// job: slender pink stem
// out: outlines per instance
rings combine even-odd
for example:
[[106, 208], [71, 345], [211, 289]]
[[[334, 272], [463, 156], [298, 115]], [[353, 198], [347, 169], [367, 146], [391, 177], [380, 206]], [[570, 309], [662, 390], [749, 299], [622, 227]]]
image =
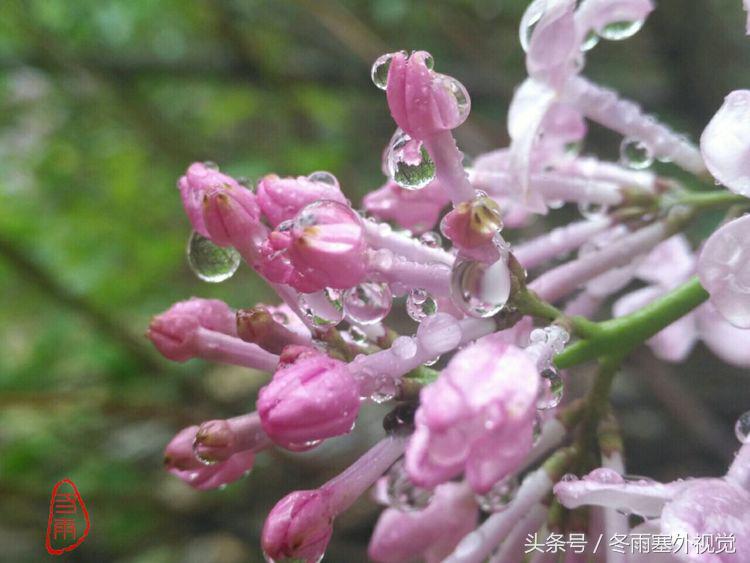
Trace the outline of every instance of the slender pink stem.
[[238, 338], [199, 327], [196, 336], [196, 344], [198, 351], [198, 356], [203, 359], [232, 364], [268, 372], [274, 372], [278, 364], [279, 357], [265, 350], [254, 344], [246, 342]]
[[333, 514], [337, 515], [344, 511], [385, 473], [388, 469], [403, 453], [408, 437], [396, 436], [388, 436], [379, 442], [368, 451], [343, 472], [323, 485], [320, 490], [327, 490], [331, 493], [330, 504]]
[[513, 528], [503, 541], [499, 548], [489, 560], [489, 563], [505, 563], [519, 561], [523, 559], [524, 548], [528, 534], [530, 534], [539, 529], [545, 521], [547, 514], [547, 507], [540, 503], [538, 503], [531, 507], [527, 514], [523, 515], [521, 519]]
[[632, 170], [611, 162], [604, 161], [591, 157], [579, 157], [556, 166], [556, 170], [571, 173], [591, 179], [615, 183], [621, 186], [631, 186], [650, 191], [654, 191], [657, 177], [651, 170]]
[[610, 219], [604, 218], [582, 221], [554, 229], [543, 235], [514, 247], [513, 253], [517, 260], [527, 269], [533, 269], [554, 258], [558, 258], [579, 247], [593, 236], [605, 230], [611, 223]]
[[475, 192], [473, 187], [470, 183], [463, 165], [463, 155], [457, 146], [451, 131], [447, 130], [435, 134], [423, 140], [424, 145], [435, 164], [436, 170], [436, 179], [446, 188], [454, 205], [473, 199]]
[[411, 261], [429, 264], [438, 263], [453, 265], [454, 258], [452, 254], [440, 248], [434, 248], [427, 246], [410, 236], [393, 231], [389, 225], [385, 223], [377, 224], [371, 221], [364, 221], [365, 231], [368, 243], [372, 249], [383, 249], [391, 251], [395, 255], [405, 258]]
[[616, 241], [606, 248], [592, 252], [547, 272], [535, 279], [528, 287], [535, 292], [543, 299], [552, 302], [557, 301], [569, 295], [584, 283], [609, 270], [629, 263], [633, 258], [650, 250], [671, 233], [665, 222], [658, 222], [643, 228]]
[[493, 514], [475, 530], [465, 537], [458, 545], [454, 551], [443, 563], [480, 563], [486, 559], [497, 545], [504, 539], [514, 526], [532, 507], [538, 503], [550, 492], [553, 484], [544, 468], [540, 468], [527, 476], [522, 483], [513, 501], [504, 511]]
[[444, 264], [427, 264], [408, 261], [394, 256], [390, 261], [372, 260], [370, 264], [370, 271], [375, 272], [385, 281], [396, 286], [400, 286], [405, 290], [413, 288], [421, 288], [436, 296], [450, 296], [451, 268]]
[[237, 438], [234, 447], [235, 452], [249, 450], [258, 451], [271, 445], [271, 441], [262, 428], [260, 418], [256, 410], [250, 413], [227, 419], [229, 426]]
[[647, 145], [655, 158], [668, 159], [693, 174], [705, 174], [706, 168], [698, 148], [683, 137], [644, 113], [637, 104], [619, 98], [615, 92], [597, 85], [579, 76], [575, 76], [568, 81], [563, 94], [567, 101], [573, 105], [587, 117], [627, 137], [638, 139]]

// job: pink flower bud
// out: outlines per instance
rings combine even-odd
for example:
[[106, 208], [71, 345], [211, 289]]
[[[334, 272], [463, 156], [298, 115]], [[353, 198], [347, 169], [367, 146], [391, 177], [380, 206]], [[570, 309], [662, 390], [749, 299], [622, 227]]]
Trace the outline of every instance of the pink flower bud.
[[702, 284], [710, 294], [710, 300], [717, 310], [733, 325], [740, 328], [750, 328], [750, 241], [750, 215], [746, 215], [722, 226], [710, 236], [704, 245], [698, 261], [697, 272]]
[[255, 454], [253, 450], [244, 450], [233, 454], [223, 461], [215, 462], [201, 462], [196, 456], [194, 448], [198, 426], [191, 426], [180, 431], [166, 447], [164, 461], [166, 469], [192, 487], [202, 490], [209, 490], [235, 481], [251, 470], [254, 462]]
[[208, 299], [192, 298], [175, 304], [163, 313], [153, 318], [148, 330], [147, 335], [161, 353], [170, 360], [183, 362], [197, 355], [195, 335], [199, 327], [229, 335], [236, 334], [234, 313], [223, 301]]
[[327, 287], [345, 289], [360, 283], [365, 276], [367, 265], [365, 232], [360, 218], [350, 207], [337, 202], [324, 200], [308, 205], [299, 212], [289, 230], [274, 231], [261, 249], [262, 260], [260, 267], [263, 274], [273, 281], [287, 284], [304, 293], [311, 293]]
[[210, 239], [216, 244], [222, 246], [231, 245], [241, 247], [248, 244], [253, 238], [257, 238], [264, 228], [259, 221], [260, 213], [255, 196], [251, 191], [243, 187], [234, 179], [202, 163], [194, 163], [188, 169], [185, 176], [181, 177], [178, 183], [185, 209], [195, 231]]
[[330, 174], [321, 172], [307, 177], [302, 176], [282, 178], [274, 174], [268, 175], [260, 180], [257, 187], [257, 202], [270, 224], [275, 227], [282, 222], [293, 218], [305, 206], [319, 200], [332, 200], [347, 205], [347, 201], [342, 192], [336, 179]]
[[367, 194], [363, 200], [364, 209], [380, 220], [391, 220], [416, 234], [420, 234], [433, 228], [436, 224], [442, 210], [451, 200], [442, 185], [434, 180], [421, 190], [407, 190], [400, 187], [391, 180], [379, 189]]
[[270, 560], [278, 562], [289, 560], [302, 561], [306, 563], [317, 563], [323, 555], [333, 532], [332, 521], [335, 515], [330, 507], [330, 494], [323, 490], [294, 491], [277, 503], [268, 515], [263, 528], [261, 540], [263, 551]]
[[[423, 51], [417, 51], [408, 56], [404, 52], [392, 53], [387, 82], [387, 99], [392, 117], [403, 131], [414, 139], [421, 140], [440, 132], [456, 128], [464, 121], [468, 114], [469, 97], [462, 85], [450, 77], [435, 73], [427, 67], [426, 62], [431, 56]], [[460, 92], [458, 98], [454, 93], [455, 88]]]
[[404, 512], [390, 508], [381, 514], [370, 541], [368, 552], [370, 558], [380, 563], [399, 563], [423, 558], [428, 563], [437, 563], [451, 553], [460, 540], [478, 525], [478, 512], [476, 503], [465, 485], [457, 483], [447, 483], [437, 487], [429, 505], [422, 511]]
[[[298, 449], [327, 438], [350, 432], [356, 419], [360, 405], [359, 392], [355, 380], [343, 362], [331, 358], [310, 348], [293, 347], [296, 356], [291, 363], [286, 363], [275, 373], [272, 381], [260, 391], [257, 406], [264, 430], [275, 443], [290, 449]], [[289, 353], [282, 354], [282, 362], [289, 361]]]
[[293, 330], [277, 320], [273, 314], [264, 306], [259, 306], [249, 309], [239, 309], [236, 314], [238, 336], [244, 341], [254, 343], [268, 351], [278, 355], [286, 346], [294, 344], [304, 345], [310, 343], [310, 335], [302, 323], [298, 321], [307, 334], [302, 334]]
[[481, 339], [456, 354], [436, 382], [423, 389], [420, 394], [421, 404], [415, 416], [415, 430], [406, 452], [406, 468], [414, 483], [429, 488], [446, 481], [465, 471], [467, 479], [474, 490], [481, 493], [487, 492], [493, 484], [518, 468], [531, 448], [536, 405], [540, 384], [540, 377], [533, 358], [515, 346], [507, 343], [502, 335], [492, 335]]
[[453, 243], [456, 248], [460, 250], [461, 254], [477, 260], [490, 263], [496, 261], [500, 255], [495, 239], [503, 225], [500, 209], [496, 202], [488, 197], [482, 196], [458, 205], [446, 215], [442, 222], [442, 231]]

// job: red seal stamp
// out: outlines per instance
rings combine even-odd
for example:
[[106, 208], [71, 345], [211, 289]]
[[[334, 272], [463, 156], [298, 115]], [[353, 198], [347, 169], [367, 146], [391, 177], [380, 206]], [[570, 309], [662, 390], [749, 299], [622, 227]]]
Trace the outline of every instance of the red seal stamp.
[[83, 500], [75, 484], [69, 479], [64, 479], [55, 484], [51, 496], [45, 544], [48, 553], [52, 555], [59, 555], [76, 549], [84, 541], [90, 530], [90, 524], [89, 515]]

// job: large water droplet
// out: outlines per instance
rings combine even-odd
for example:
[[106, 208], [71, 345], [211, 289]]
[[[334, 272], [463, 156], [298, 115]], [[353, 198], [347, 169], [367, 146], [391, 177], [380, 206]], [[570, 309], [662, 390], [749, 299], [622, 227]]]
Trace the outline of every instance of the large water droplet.
[[220, 460], [217, 460], [205, 457], [201, 454], [200, 449], [201, 444], [198, 442], [197, 435], [192, 444], [192, 449], [194, 456], [199, 463], [206, 466], [212, 466], [217, 464]]
[[623, 164], [633, 169], [639, 170], [647, 168], [653, 163], [654, 158], [651, 149], [640, 140], [633, 138], [624, 138], [620, 147], [620, 159]]
[[387, 283], [365, 282], [347, 290], [344, 294], [343, 301], [344, 310], [348, 318], [361, 325], [367, 325], [377, 323], [387, 316], [391, 308], [392, 302], [392, 293]]
[[417, 350], [417, 343], [413, 337], [401, 336], [394, 340], [391, 346], [391, 352], [399, 358], [404, 360], [413, 358], [416, 354]]
[[541, 371], [540, 375], [542, 380], [542, 385], [540, 391], [540, 395], [537, 401], [537, 409], [544, 410], [555, 408], [559, 405], [563, 397], [564, 391], [564, 383], [559, 373], [556, 369], [550, 367]]
[[413, 484], [409, 478], [404, 466], [403, 460], [395, 463], [388, 472], [386, 479], [386, 494], [390, 507], [402, 511], [414, 511], [421, 510], [427, 507], [432, 498], [433, 494], [431, 490], [420, 488]]
[[321, 291], [309, 294], [301, 294], [299, 298], [299, 303], [302, 314], [316, 327], [322, 329], [326, 329], [335, 326], [343, 320], [344, 314], [341, 293], [337, 289], [326, 288]]
[[735, 425], [735, 434], [737, 438], [740, 442], [744, 444], [750, 442], [750, 410], [740, 415]]
[[485, 512], [499, 512], [507, 508], [511, 501], [514, 499], [519, 487], [519, 482], [517, 476], [510, 476], [496, 483], [486, 494], [474, 496], [480, 508]]
[[339, 182], [333, 174], [327, 171], [317, 171], [308, 175], [308, 180], [315, 182], [322, 183], [337, 187], [339, 186]]
[[187, 247], [187, 256], [189, 267], [203, 281], [214, 283], [221, 282], [231, 277], [238, 270], [241, 260], [241, 255], [232, 247], [220, 247], [207, 238], [194, 231], [190, 236]]
[[435, 314], [438, 309], [437, 301], [425, 289], [416, 288], [409, 291], [406, 301], [406, 311], [410, 318], [417, 322], [421, 322], [429, 316]]
[[370, 395], [370, 399], [374, 402], [380, 404], [392, 400], [399, 393], [399, 383], [396, 379], [389, 375], [378, 375], [375, 384], [375, 391]]
[[371, 77], [372, 81], [376, 87], [382, 90], [386, 90], [387, 86], [388, 74], [394, 53], [389, 53], [381, 56], [374, 62], [371, 68]]
[[435, 165], [426, 149], [420, 141], [414, 140], [408, 135], [399, 130], [393, 137], [389, 146], [386, 160], [388, 173], [391, 179], [401, 187], [408, 190], [416, 190], [424, 188], [434, 179], [436, 171]]
[[438, 248], [442, 246], [442, 240], [441, 236], [437, 233], [433, 231], [429, 231], [424, 233], [419, 237], [419, 241], [425, 246], [432, 248]]
[[645, 20], [636, 20], [634, 21], [622, 21], [609, 23], [600, 30], [599, 34], [603, 39], [615, 41], [623, 40], [631, 37], [637, 33], [641, 29], [644, 24]]
[[457, 127], [463, 123], [467, 118], [471, 109], [471, 101], [468, 93], [464, 85], [452, 76], [437, 74], [436, 78], [445, 89], [452, 95], [455, 100], [457, 111], [457, 118], [456, 122], [449, 124], [453, 127]]
[[451, 297], [455, 305], [465, 313], [471, 316], [482, 318], [492, 317], [500, 311], [508, 301], [511, 285], [509, 269], [505, 261], [501, 259], [491, 264], [462, 258], [458, 258], [454, 264], [451, 276]]

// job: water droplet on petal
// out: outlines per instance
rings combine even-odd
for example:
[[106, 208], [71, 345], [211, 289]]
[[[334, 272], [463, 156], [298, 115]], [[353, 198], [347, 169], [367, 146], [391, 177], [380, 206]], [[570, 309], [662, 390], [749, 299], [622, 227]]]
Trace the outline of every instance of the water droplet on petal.
[[636, 20], [634, 21], [625, 21], [613, 22], [606, 25], [599, 31], [599, 35], [606, 40], [617, 41], [627, 39], [633, 36], [641, 29], [645, 22], [645, 20]]
[[747, 411], [740, 416], [737, 421], [735, 425], [735, 434], [738, 440], [742, 443], [746, 443], [750, 442], [750, 411]]
[[442, 246], [442, 240], [441, 236], [437, 233], [433, 231], [429, 231], [422, 234], [419, 238], [420, 243], [424, 245], [431, 248], [438, 248]]
[[218, 171], [219, 167], [217, 163], [213, 161], [208, 160], [203, 162], [204, 167], [209, 169], [211, 170]]
[[561, 477], [560, 481], [563, 482], [573, 482], [578, 480], [578, 477], [574, 474], [570, 473], [566, 473]]
[[317, 171], [308, 175], [308, 180], [315, 182], [322, 183], [337, 187], [339, 186], [338, 180], [336, 178], [332, 173], [325, 171]]
[[387, 316], [390, 311], [392, 303], [392, 293], [387, 283], [365, 282], [345, 291], [343, 298], [343, 306], [347, 317], [358, 324], [367, 325], [379, 322]]
[[544, 410], [555, 408], [559, 405], [563, 397], [564, 391], [564, 383], [558, 371], [551, 367], [541, 371], [540, 375], [542, 379], [542, 385], [539, 397], [537, 401], [537, 409]]
[[582, 51], [588, 51], [595, 47], [600, 41], [600, 37], [595, 30], [590, 30], [586, 36], [580, 47]]
[[412, 483], [405, 469], [403, 460], [395, 463], [387, 473], [386, 482], [386, 494], [390, 507], [402, 511], [414, 511], [421, 510], [427, 507], [432, 498], [433, 494], [431, 490], [418, 487]]
[[482, 495], [476, 495], [475, 498], [480, 508], [485, 512], [499, 512], [507, 508], [510, 503], [514, 499], [519, 487], [519, 482], [517, 476], [511, 476], [497, 482], [488, 492]]
[[238, 270], [241, 260], [241, 255], [232, 247], [220, 247], [207, 238], [194, 231], [188, 240], [187, 253], [188, 264], [197, 277], [204, 281], [214, 283], [221, 282], [231, 277]]
[[406, 300], [406, 311], [410, 318], [417, 322], [421, 322], [429, 316], [435, 314], [438, 309], [437, 301], [425, 290], [420, 288], [416, 288], [410, 290]]
[[401, 336], [394, 340], [391, 346], [391, 350], [398, 358], [406, 360], [415, 357], [417, 350], [417, 343], [413, 337]]
[[627, 166], [633, 169], [639, 170], [647, 168], [653, 163], [654, 158], [651, 150], [648, 146], [638, 139], [628, 137], [622, 140], [620, 148], [620, 159], [623, 165]]
[[343, 319], [344, 315], [341, 292], [335, 289], [330, 288], [326, 288], [321, 291], [309, 294], [301, 294], [299, 298], [299, 303], [302, 314], [316, 327], [322, 329], [330, 328], [340, 323]]
[[404, 132], [397, 130], [392, 139], [387, 152], [386, 162], [388, 174], [393, 181], [403, 188], [409, 190], [418, 190], [427, 186], [435, 178], [436, 167], [428, 152], [421, 142], [413, 139]]
[[509, 269], [505, 261], [501, 259], [491, 264], [462, 258], [458, 258], [454, 264], [451, 275], [451, 297], [455, 305], [465, 313], [471, 316], [482, 318], [492, 317], [500, 311], [508, 301], [511, 285]]
[[471, 101], [468, 93], [464, 85], [452, 76], [437, 74], [436, 78], [445, 89], [454, 97], [458, 113], [456, 122], [450, 124], [453, 127], [458, 127], [467, 119], [471, 109]]
[[399, 388], [399, 383], [396, 379], [389, 375], [379, 375], [377, 378], [375, 391], [370, 395], [370, 399], [374, 402], [380, 404], [391, 400], [398, 394]]
[[199, 449], [201, 444], [198, 442], [197, 435], [192, 444], [192, 449], [194, 456], [199, 463], [206, 466], [211, 466], [216, 465], [220, 461], [213, 459], [202, 456]]
[[387, 90], [387, 82], [389, 70], [394, 53], [389, 53], [381, 56], [374, 62], [371, 68], [371, 77], [372, 81], [376, 87], [382, 90]]

